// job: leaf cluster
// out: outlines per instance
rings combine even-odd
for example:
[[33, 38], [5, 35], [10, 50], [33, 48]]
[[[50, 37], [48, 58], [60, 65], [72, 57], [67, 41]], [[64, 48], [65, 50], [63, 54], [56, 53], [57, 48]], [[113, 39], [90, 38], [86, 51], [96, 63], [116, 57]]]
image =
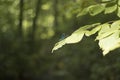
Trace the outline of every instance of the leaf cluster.
[[[105, 55], [111, 51], [115, 49], [120, 47], [120, 20], [115, 20], [117, 21], [112, 21], [101, 24], [102, 23], [96, 23], [88, 25], [86, 25], [82, 27], [81, 27], [72, 33], [71, 35], [64, 39], [56, 43], [52, 51], [53, 53], [53, 51], [58, 49], [62, 47], [63, 45], [68, 44], [77, 43], [81, 41], [84, 35], [85, 36], [90, 36], [94, 34], [97, 34], [96, 38], [94, 39], [99, 41], [98, 43], [99, 47], [103, 50], [103, 55]], [[77, 17], [85, 15], [89, 13], [92, 16], [94, 16], [102, 12], [104, 12], [104, 14], [109, 14], [115, 12], [116, 12], [117, 16], [120, 17], [120, 0], [101, 0], [101, 3], [89, 6], [90, 7], [85, 8], [81, 11], [79, 12], [81, 13], [78, 13]]]

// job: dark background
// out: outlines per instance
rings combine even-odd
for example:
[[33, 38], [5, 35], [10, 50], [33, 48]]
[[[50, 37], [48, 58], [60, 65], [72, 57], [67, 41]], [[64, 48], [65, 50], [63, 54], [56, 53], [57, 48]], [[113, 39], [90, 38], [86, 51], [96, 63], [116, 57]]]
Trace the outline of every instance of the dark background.
[[81, 17], [79, 17], [77, 19], [76, 15], [81, 9], [88, 6], [92, 4], [97, 4], [96, 0], [41, 0], [0, 0], [0, 80], [120, 80], [120, 49], [111, 52], [105, 56], [102, 55], [102, 52], [97, 43], [99, 43], [98, 42], [94, 40], [95, 36], [95, 35], [92, 36], [88, 38], [89, 37], [84, 37], [84, 39], [79, 43], [70, 45], [66, 45], [61, 48], [53, 53], [51, 53], [51, 51], [54, 46], [54, 44], [60, 40], [62, 34], [70, 35], [70, 34], [81, 26], [88, 24], [93, 24], [91, 23], [99, 22], [103, 23], [107, 21], [119, 19], [118, 18], [113, 12], [113, 14], [105, 15], [102, 13], [94, 17], [90, 16], [89, 14]]

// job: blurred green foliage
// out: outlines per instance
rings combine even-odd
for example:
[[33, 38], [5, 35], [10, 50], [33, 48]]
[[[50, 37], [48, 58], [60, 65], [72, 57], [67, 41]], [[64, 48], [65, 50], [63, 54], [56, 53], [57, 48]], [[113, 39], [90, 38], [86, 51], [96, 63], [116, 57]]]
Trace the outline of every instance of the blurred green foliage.
[[100, 14], [95, 17], [90, 17], [92, 16], [88, 15], [81, 17], [76, 18], [76, 14], [84, 7], [86, 7], [92, 4], [97, 4], [96, 0], [0, 0], [0, 80], [119, 80], [120, 66], [119, 61], [120, 63], [120, 53], [119, 55], [120, 50], [118, 49], [112, 52], [104, 57], [102, 56], [101, 51], [98, 47], [97, 42], [93, 41], [95, 36], [94, 35], [90, 38], [86, 38], [85, 36], [81, 43], [70, 45], [65, 46], [61, 49], [52, 54], [51, 55], [51, 51], [54, 45], [60, 38], [63, 33], [68, 34], [68, 35], [75, 30], [82, 26], [86, 24], [90, 24], [94, 22], [99, 22], [103, 23], [109, 20], [115, 20], [119, 18], [114, 14], [115, 13], [106, 15]]

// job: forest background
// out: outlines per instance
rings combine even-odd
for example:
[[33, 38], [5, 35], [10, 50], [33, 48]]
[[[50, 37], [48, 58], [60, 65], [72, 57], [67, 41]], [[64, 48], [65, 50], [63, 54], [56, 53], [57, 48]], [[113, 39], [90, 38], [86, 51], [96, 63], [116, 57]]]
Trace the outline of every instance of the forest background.
[[88, 14], [84, 16], [78, 17], [76, 17], [76, 16], [80, 10], [90, 5], [97, 4], [99, 4], [99, 0], [43, 0], [0, 0], [0, 80], [119, 80], [120, 78], [119, 73], [120, 75], [120, 49], [117, 49], [111, 52], [105, 56], [103, 58], [102, 52], [97, 43], [97, 41], [94, 41], [95, 34], [91, 37], [84, 37], [82, 41], [79, 43], [71, 45], [67, 45], [60, 49], [51, 54], [51, 52], [54, 46], [54, 44], [66, 36], [70, 34], [81, 26], [83, 26], [87, 24], [91, 24], [95, 22], [99, 22], [104, 23], [107, 21], [111, 21], [119, 19], [119, 18], [115, 13], [107, 14], [105, 15], [101, 13], [96, 16], [91, 16]]

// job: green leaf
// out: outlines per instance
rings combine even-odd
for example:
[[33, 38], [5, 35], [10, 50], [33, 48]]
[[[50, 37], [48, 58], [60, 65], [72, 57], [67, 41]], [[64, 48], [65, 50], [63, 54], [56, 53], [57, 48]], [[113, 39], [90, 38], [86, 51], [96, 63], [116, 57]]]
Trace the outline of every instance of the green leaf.
[[120, 17], [120, 7], [118, 5], [117, 16]]
[[63, 45], [68, 44], [76, 43], [81, 41], [85, 33], [86, 36], [89, 36], [96, 33], [97, 31], [98, 33], [98, 37], [97, 35], [96, 40], [99, 40], [99, 45], [100, 47], [103, 51], [103, 55], [105, 55], [111, 51], [115, 49], [120, 47], [120, 36], [119, 38], [120, 30], [120, 20], [116, 21], [112, 22], [114, 23], [108, 23], [110, 22], [106, 23], [105, 23], [101, 25], [99, 24], [101, 23], [97, 23], [89, 25], [88, 25], [81, 27], [75, 31], [69, 36], [61, 41], [60, 41], [57, 43], [55, 45], [52, 51], [53, 53], [53, 51], [58, 49], [62, 47]]
[[103, 0], [100, 2], [107, 3], [116, 2], [118, 0]]
[[103, 55], [105, 55], [111, 51], [119, 47], [120, 47], [120, 40], [119, 36], [120, 32], [118, 29], [116, 32], [109, 36], [103, 39], [99, 40], [99, 45], [100, 47], [103, 51]]
[[[89, 29], [93, 28], [100, 24], [101, 23], [94, 23], [96, 24], [88, 25], [81, 27], [75, 31], [69, 36], [61, 41], [57, 42], [52, 50], [52, 53], [55, 49], [56, 50], [60, 48], [64, 45], [66, 44], [77, 43], [81, 41], [85, 33], [89, 31]], [[98, 31], [98, 29], [95, 29], [91, 30], [91, 32], [87, 35], [91, 35], [97, 31]]]
[[90, 31], [86, 31], [85, 34], [86, 36], [90, 36], [94, 34], [101, 29], [101, 26], [98, 26], [94, 28]]
[[120, 6], [120, 0], [118, 0], [118, 6]]
[[97, 35], [96, 40], [99, 40], [99, 45], [100, 47], [103, 51], [103, 55], [107, 55], [106, 54], [110, 52], [108, 51], [111, 51], [119, 47], [120, 47], [120, 37], [119, 39], [120, 29], [119, 31], [120, 27], [120, 20], [116, 21], [114, 23], [110, 24], [106, 23], [102, 25], [100, 25], [101, 27], [101, 29], [98, 33], [98, 37]]
[[102, 0], [102, 2], [108, 2], [113, 0]]
[[61, 40], [60, 42], [56, 43], [53, 49], [52, 50], [52, 54], [53, 52], [53, 51], [58, 49], [62, 47], [62, 46], [66, 44], [65, 41], [66, 40]]
[[120, 20], [117, 20], [119, 21], [115, 21], [114, 24], [113, 22], [111, 26], [112, 30], [116, 30], [120, 29]]
[[91, 16], [94, 16], [102, 12], [102, 10], [103, 12], [105, 8], [105, 4], [96, 4], [98, 5], [93, 5], [89, 7], [89, 12]]
[[102, 39], [103, 38], [111, 34], [112, 33], [106, 34], [106, 33], [110, 28], [110, 24], [106, 23], [102, 25], [100, 25], [101, 27], [101, 29], [98, 33], [98, 37], [97, 35], [96, 40]]
[[[74, 32], [68, 37], [59, 42], [55, 44], [54, 48], [52, 49], [52, 53], [55, 49], [56, 50], [62, 47], [63, 45], [72, 43], [76, 43], [80, 41], [81, 41], [82, 37], [83, 38], [85, 31], [84, 29], [80, 28]], [[87, 24], [87, 26], [88, 26], [88, 25]], [[85, 26], [84, 25], [84, 27], [85, 27]]]
[[88, 6], [87, 8], [85, 8], [78, 13], [77, 16], [77, 17], [82, 16], [87, 14], [89, 10]]
[[107, 6], [106, 5], [105, 12], [103, 13], [107, 14], [111, 13], [115, 11], [116, 11], [117, 7], [116, 3], [115, 5]]
[[112, 34], [118, 30], [119, 28], [120, 30], [120, 20], [116, 21], [114, 23], [110, 24], [106, 23], [102, 25], [100, 25], [101, 27], [101, 29], [98, 33], [98, 37], [97, 35], [96, 40], [99, 40], [104, 38]]
[[77, 31], [75, 32], [70, 36], [65, 39], [67, 45], [68, 44], [72, 43], [76, 43], [80, 41], [81, 41], [82, 37], [83, 38], [85, 31], [83, 30], [79, 30], [81, 31]]

